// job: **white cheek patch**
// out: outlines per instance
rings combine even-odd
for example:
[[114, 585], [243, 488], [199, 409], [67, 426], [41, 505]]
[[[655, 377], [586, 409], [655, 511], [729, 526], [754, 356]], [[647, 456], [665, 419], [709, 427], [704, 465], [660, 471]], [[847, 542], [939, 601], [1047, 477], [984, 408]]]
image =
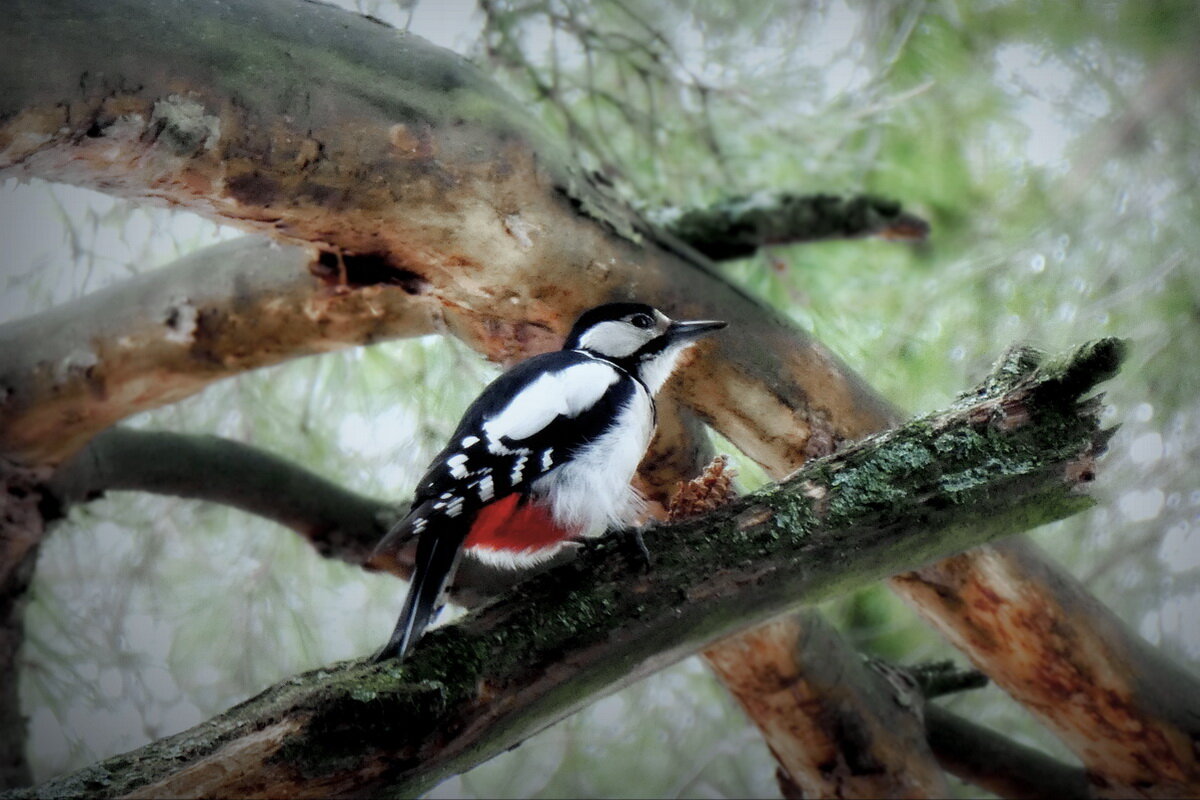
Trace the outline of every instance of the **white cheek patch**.
[[614, 358], [622, 358], [632, 354], [653, 337], [654, 332], [635, 328], [627, 323], [616, 321], [608, 321], [596, 325], [586, 331], [579, 341], [580, 347]]

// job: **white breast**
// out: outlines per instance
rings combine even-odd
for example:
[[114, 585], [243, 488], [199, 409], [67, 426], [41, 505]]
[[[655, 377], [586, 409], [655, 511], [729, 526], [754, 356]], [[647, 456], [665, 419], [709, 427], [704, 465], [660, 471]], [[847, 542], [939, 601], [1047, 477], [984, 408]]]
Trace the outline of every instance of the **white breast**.
[[640, 384], [636, 384], [633, 396], [621, 410], [614, 426], [576, 454], [573, 460], [534, 483], [534, 490], [549, 501], [556, 522], [584, 536], [596, 536], [611, 528], [632, 525], [645, 505], [643, 499], [629, 484], [649, 444], [654, 425], [653, 406], [650, 397]]

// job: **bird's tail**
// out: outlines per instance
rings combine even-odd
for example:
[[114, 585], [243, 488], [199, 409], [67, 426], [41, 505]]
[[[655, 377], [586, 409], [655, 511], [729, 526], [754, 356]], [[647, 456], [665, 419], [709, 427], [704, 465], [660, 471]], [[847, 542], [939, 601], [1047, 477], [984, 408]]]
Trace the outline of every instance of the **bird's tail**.
[[442, 605], [443, 593], [455, 570], [460, 553], [463, 538], [452, 531], [426, 531], [419, 537], [414, 568], [408, 593], [404, 605], [389, 642], [374, 658], [376, 662], [392, 658], [403, 659], [409, 649], [419, 638]]

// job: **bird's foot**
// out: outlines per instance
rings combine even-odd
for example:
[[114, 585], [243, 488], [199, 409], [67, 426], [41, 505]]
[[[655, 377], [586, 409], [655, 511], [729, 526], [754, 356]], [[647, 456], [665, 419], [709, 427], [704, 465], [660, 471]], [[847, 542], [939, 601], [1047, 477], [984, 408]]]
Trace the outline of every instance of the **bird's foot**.
[[645, 542], [644, 536], [645, 526], [638, 526], [627, 529], [623, 534], [625, 544], [632, 554], [632, 558], [640, 564], [643, 572], [650, 572], [653, 566], [653, 560], [650, 551]]

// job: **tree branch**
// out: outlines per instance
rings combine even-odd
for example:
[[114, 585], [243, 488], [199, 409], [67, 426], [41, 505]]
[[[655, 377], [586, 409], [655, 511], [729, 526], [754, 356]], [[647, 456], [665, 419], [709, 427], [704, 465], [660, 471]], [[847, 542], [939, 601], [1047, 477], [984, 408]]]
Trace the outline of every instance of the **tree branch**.
[[398, 506], [352, 492], [288, 460], [255, 447], [216, 436], [133, 430], [119, 427], [103, 432], [55, 472], [46, 487], [62, 514], [67, 507], [111, 491], [140, 491], [208, 501], [231, 506], [276, 522], [299, 533], [324, 556], [360, 564], [398, 516]]
[[893, 586], [915, 609], [1057, 736], [1083, 761], [1098, 796], [1178, 797], [1194, 795], [1200, 785], [1195, 746], [1200, 740], [1200, 706], [1196, 678], [1139, 638], [1068, 575], [1055, 567], [1030, 542], [1013, 540], [967, 556], [963, 554], [892, 579]]
[[764, 192], [746, 197], [730, 198], [707, 207], [686, 209], [668, 208], [649, 211], [648, 217], [675, 237], [709, 258], [719, 261], [748, 257], [763, 246], [807, 242], [829, 239], [875, 236], [897, 241], [922, 241], [929, 233], [929, 224], [913, 214], [903, 211], [899, 203], [867, 195], [846, 197], [824, 194], [799, 195], [792, 193], [769, 194]]
[[[70, 506], [95, 499], [110, 491], [140, 491], [224, 504], [270, 520], [301, 534], [322, 556], [362, 565], [400, 512], [401, 504], [359, 495], [293, 462], [253, 446], [215, 436], [138, 430], [116, 427], [98, 435], [85, 448], [58, 468], [39, 488], [47, 522], [64, 515]], [[509, 588], [522, 577], [567, 561], [565, 556], [517, 573], [468, 559], [461, 565], [450, 593], [457, 604], [471, 608]], [[416, 539], [412, 539], [385, 565], [390, 573], [407, 580], [414, 566]]]
[[[362, 263], [365, 272], [407, 285], [430, 317], [492, 359], [505, 364], [556, 345], [578, 311], [606, 300], [637, 297], [679, 316], [726, 319], [739, 334], [706, 343], [669, 391], [775, 476], [895, 422], [898, 413], [825, 348], [720, 278], [696, 255], [656, 240], [654, 231], [576, 167], [536, 129], [519, 105], [459, 58], [362, 17], [317, 4], [143, 0], [18, 0], [0, 31], [0, 45], [9, 56], [0, 65], [0, 170], [87, 185], [124, 196], [155, 198], [281, 236], [319, 243]], [[1196, 777], [1200, 766], [1185, 746], [1191, 730], [1176, 708], [1137, 693], [1128, 696], [1137, 723], [1171, 745], [1141, 750], [1124, 763], [1100, 755], [1088, 763], [1095, 774], [1141, 762], [1135, 781], [1158, 786], [1157, 753], [1170, 754], [1162, 774]], [[964, 594], [1005, 597], [1018, 582], [1052, 595], [1069, 578], [1032, 554], [1019, 562], [990, 547], [957, 561]], [[1024, 703], [1045, 708], [1064, 703], [1053, 683], [1006, 670], [1003, 653], [979, 646], [972, 659]], [[1136, 673], [1154, 656], [1126, 630], [1110, 627], [1092, 652], [1089, 670], [1120, 662]], [[1086, 709], [1106, 700], [1082, 685], [1053, 730], [1082, 742], [1111, 729], [1091, 730]], [[909, 593], [945, 629], [981, 625], [968, 604], [937, 601], [936, 591]], [[23, 426], [19, 452], [53, 459], [60, 445], [53, 425]], [[1051, 628], [1010, 629], [1047, 657], [1046, 671], [1069, 665], [1069, 655], [1053, 644]], [[1075, 586], [1070, 607], [1084, 629], [1091, 623], [1088, 596]], [[1186, 699], [1200, 697], [1195, 681], [1174, 670]], [[104, 412], [120, 417], [121, 398], [110, 394]], [[142, 386], [154, 386], [153, 365], [147, 365]], [[994, 564], [1014, 580], [996, 578]]]
[[963, 780], [1009, 800], [1039, 800], [1050, 797], [1070, 800], [1094, 797], [1087, 774], [1083, 769], [1064, 764], [1034, 749], [1017, 743], [1007, 737], [965, 719], [937, 705], [929, 704], [923, 709], [929, 746], [943, 768]]
[[999, 394], [978, 394], [948, 412], [928, 416], [812, 463], [781, 484], [766, 488], [697, 521], [653, 529], [654, 567], [631, 581], [630, 558], [618, 536], [601, 542], [565, 566], [535, 577], [504, 598], [426, 636], [404, 665], [352, 662], [298, 676], [196, 728], [37, 787], [36, 795], [334, 795], [388, 791], [415, 793], [524, 739], [599, 695], [628, 684], [735, 630], [931, 559], [1076, 512], [1091, 502], [1077, 490], [1092, 477], [1076, 465], [1101, 450], [1108, 436], [1098, 429], [1099, 404], [1079, 396], [1114, 371], [1120, 347], [1108, 340], [1082, 349], [1060, 367], [1040, 369]]
[[330, 275], [330, 258], [309, 247], [281, 246], [264, 239], [247, 238], [214, 245], [172, 264], [42, 313], [0, 326], [0, 453], [27, 463], [57, 463], [83, 446], [93, 435], [128, 415], [182, 399], [218, 379], [294, 357], [390, 337], [419, 335], [433, 330], [431, 318], [400, 286], [379, 286], [341, 291], [334, 285], [341, 275]]

